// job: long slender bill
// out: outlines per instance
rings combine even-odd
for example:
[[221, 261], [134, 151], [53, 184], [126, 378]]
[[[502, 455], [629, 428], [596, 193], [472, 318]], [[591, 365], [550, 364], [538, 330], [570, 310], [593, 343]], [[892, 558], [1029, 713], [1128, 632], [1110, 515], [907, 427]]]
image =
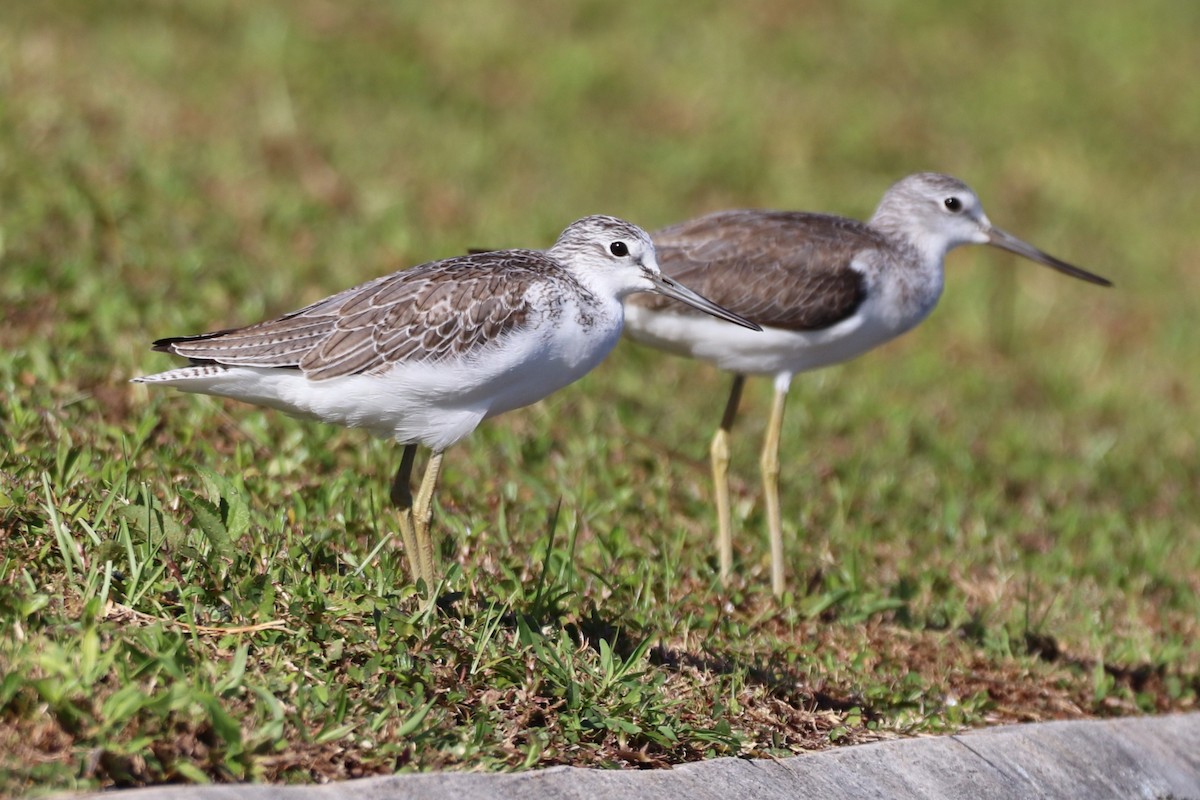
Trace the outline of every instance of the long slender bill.
[[1049, 255], [1018, 238], [998, 228], [992, 227], [987, 230], [988, 244], [1004, 249], [1038, 263], [1042, 264], [1072, 277], [1102, 286], [1112, 286], [1111, 281]]
[[656, 292], [689, 305], [713, 316], [755, 331], [763, 330], [760, 326], [716, 304], [668, 277], [664, 275], [647, 271], [646, 275], [654, 283]]

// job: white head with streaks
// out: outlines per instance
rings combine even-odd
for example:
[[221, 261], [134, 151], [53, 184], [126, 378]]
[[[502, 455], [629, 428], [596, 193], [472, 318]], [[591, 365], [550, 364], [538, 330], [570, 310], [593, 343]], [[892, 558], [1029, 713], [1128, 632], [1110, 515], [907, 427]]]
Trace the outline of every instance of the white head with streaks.
[[986, 244], [1006, 250], [1076, 278], [1101, 285], [1112, 285], [1107, 280], [1049, 255], [995, 226], [989, 220], [976, 193], [962, 181], [944, 174], [928, 172], [906, 176], [888, 189], [871, 219], [871, 226], [886, 234], [905, 240], [939, 268], [946, 254], [958, 246], [969, 244]]
[[619, 300], [635, 292], [652, 292], [671, 297], [722, 319], [757, 330], [757, 326], [711, 302], [663, 274], [657, 262], [653, 241], [644, 230], [633, 224], [611, 216], [595, 215], [576, 220], [564, 230], [556, 242], [547, 252], [582, 283], [594, 291], [607, 292]]

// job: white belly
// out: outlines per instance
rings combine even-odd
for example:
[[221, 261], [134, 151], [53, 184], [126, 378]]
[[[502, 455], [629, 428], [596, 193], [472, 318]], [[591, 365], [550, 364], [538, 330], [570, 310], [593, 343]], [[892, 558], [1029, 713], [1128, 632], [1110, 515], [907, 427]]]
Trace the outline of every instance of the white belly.
[[654, 312], [631, 304], [626, 310], [626, 335], [637, 341], [665, 351], [706, 361], [722, 369], [743, 374], [793, 374], [848, 361], [906, 332], [928, 314], [927, 310], [914, 318], [894, 320], [876, 312], [878, 304], [868, 299], [854, 315], [829, 328], [813, 331], [798, 331], [767, 327], [758, 332], [722, 323], [707, 317], [667, 312]]
[[345, 426], [366, 428], [377, 435], [442, 450], [470, 433], [483, 419], [530, 404], [577, 380], [597, 365], [614, 347], [620, 335], [620, 315], [613, 320], [600, 320], [586, 333], [576, 326], [530, 326], [476, 352], [469, 358], [431, 363], [398, 364], [382, 374], [357, 374], [314, 382], [298, 370], [246, 367], [190, 366], [143, 378], [139, 381], [172, 386], [180, 390], [228, 397], [278, 409], [290, 414]]

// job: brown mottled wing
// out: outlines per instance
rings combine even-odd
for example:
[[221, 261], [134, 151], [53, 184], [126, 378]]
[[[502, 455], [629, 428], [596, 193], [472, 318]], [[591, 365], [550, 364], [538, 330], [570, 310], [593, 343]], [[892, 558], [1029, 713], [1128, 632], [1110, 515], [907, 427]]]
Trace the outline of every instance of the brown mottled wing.
[[[660, 266], [666, 274], [713, 301], [761, 325], [792, 330], [814, 330], [828, 327], [852, 315], [865, 297], [866, 287], [862, 274], [850, 266], [855, 256], [863, 250], [887, 244], [863, 223], [840, 217], [800, 212], [743, 210], [719, 212], [660, 230], [653, 235]], [[642, 294], [630, 299], [638, 304], [656, 310], [667, 308], [679, 313], [692, 313], [687, 306], [660, 296]]]
[[154, 348], [202, 362], [214, 362], [225, 365], [299, 369], [315, 380], [362, 373], [377, 373], [400, 361], [437, 361], [465, 354], [525, 323], [531, 310], [526, 294], [531, 282], [561, 275], [555, 263], [540, 251], [511, 250], [490, 252], [421, 265], [362, 284], [279, 318], [236, 329], [156, 341]]

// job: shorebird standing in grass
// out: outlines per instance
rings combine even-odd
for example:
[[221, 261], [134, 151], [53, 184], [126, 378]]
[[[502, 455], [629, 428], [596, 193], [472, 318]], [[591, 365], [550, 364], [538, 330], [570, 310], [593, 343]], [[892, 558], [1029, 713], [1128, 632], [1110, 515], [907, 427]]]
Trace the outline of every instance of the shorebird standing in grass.
[[[190, 365], [133, 380], [137, 382], [227, 397], [334, 424], [363, 428], [404, 445], [402, 459], [391, 488], [391, 498], [400, 510], [400, 528], [413, 576], [432, 592], [436, 576], [433, 545], [429, 535], [433, 496], [445, 449], [473, 431], [482, 420], [537, 401], [583, 376], [605, 357], [619, 340], [624, 318], [622, 299], [633, 292], [654, 292], [726, 321], [755, 330], [759, 327], [723, 309], [661, 273], [649, 235], [635, 225], [609, 216], [590, 216], [570, 224], [550, 249], [495, 251], [428, 263], [372, 280], [275, 319], [236, 329], [157, 340], [153, 349], [188, 358]], [[417, 444], [433, 451], [414, 502], [410, 484]]]
[[794, 374], [850, 360], [910, 330], [933, 310], [944, 288], [944, 258], [951, 249], [971, 243], [999, 247], [1084, 281], [1109, 287], [1110, 281], [1050, 256], [992, 225], [975, 193], [961, 181], [943, 174], [923, 173], [906, 177], [889, 188], [869, 222], [816, 213], [755, 210], [720, 211], [653, 233], [662, 271], [765, 329], [753, 335], [713, 322], [668, 299], [640, 294], [626, 300], [626, 333], [635, 340], [669, 352], [702, 359], [734, 374], [732, 390], [710, 450], [717, 509], [720, 576], [727, 583], [732, 568], [731, 515], [727, 477], [730, 435], [746, 374], [774, 375], [775, 393], [760, 460], [770, 541], [773, 591], [780, 595], [785, 589], [781, 517], [778, 491], [780, 431], [787, 392]]

